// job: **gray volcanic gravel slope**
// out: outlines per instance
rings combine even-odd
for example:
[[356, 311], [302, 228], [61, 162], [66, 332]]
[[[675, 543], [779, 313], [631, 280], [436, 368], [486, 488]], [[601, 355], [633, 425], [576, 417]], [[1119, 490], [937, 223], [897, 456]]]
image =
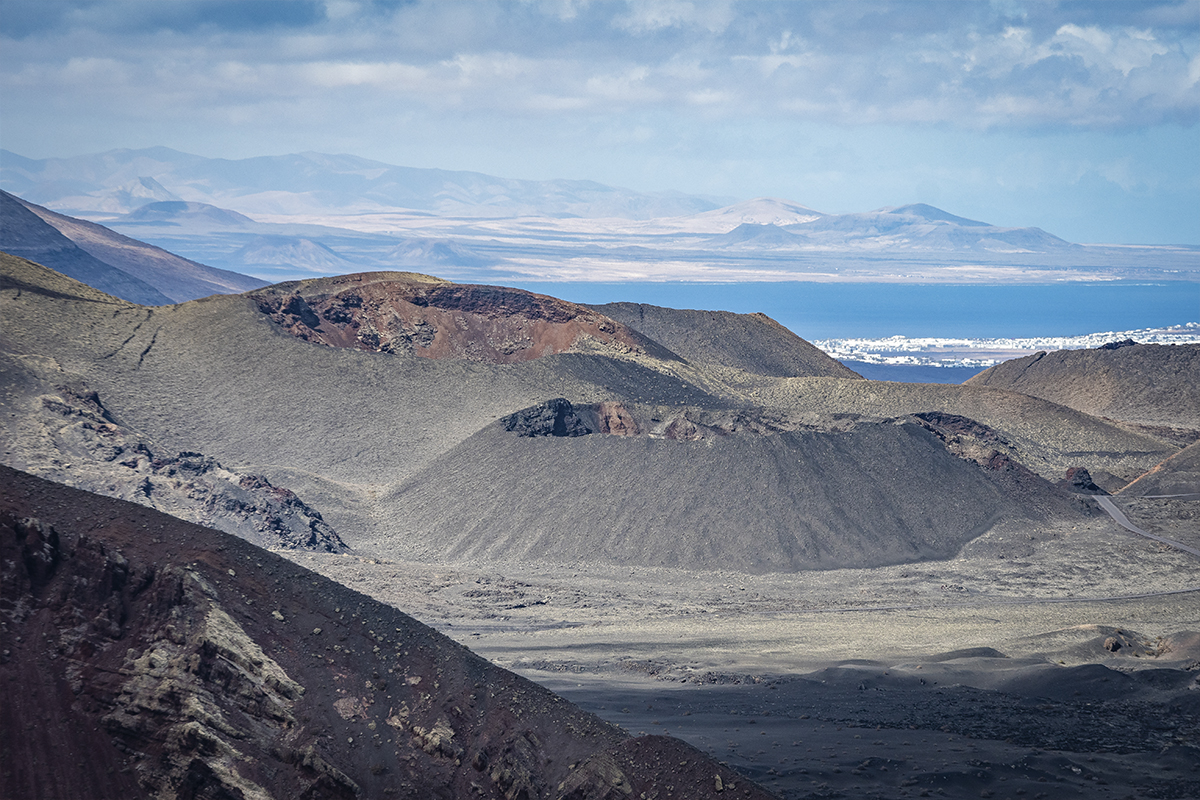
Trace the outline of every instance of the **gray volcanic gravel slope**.
[[1147, 425], [1160, 425], [1200, 430], [1200, 344], [1168, 345], [1130, 344], [1124, 346], [1083, 350], [1063, 350], [1037, 354], [999, 364], [969, 379], [967, 385], [1003, 388], [1043, 398], [1096, 416]]
[[[248, 296], [216, 296], [165, 308], [144, 308], [80, 291], [65, 299], [61, 275], [15, 259], [5, 263], [12, 287], [0, 294], [0, 311], [6, 322], [0, 341], [14, 359], [47, 358], [92, 389], [116, 425], [149, 439], [165, 452], [199, 452], [238, 473], [264, 475], [273, 485], [291, 490], [318, 511], [352, 548], [397, 529], [394, 515], [405, 510], [378, 502], [487, 426], [519, 410], [559, 396], [579, 405], [617, 400], [662, 416], [744, 410], [749, 426], [782, 433], [810, 425], [827, 431], [851, 426], [856, 414], [865, 422], [938, 409], [980, 420], [998, 431], [995, 441], [974, 445], [967, 458], [986, 462], [991, 448], [1055, 481], [1067, 467], [1081, 465], [1135, 477], [1175, 451], [1174, 447], [1042, 400], [990, 389], [889, 384], [856, 379], [764, 377], [739, 371], [739, 386], [724, 385], [717, 373], [640, 353], [560, 353], [512, 365], [330, 347], [297, 339], [275, 323]], [[691, 547], [686, 559], [669, 553], [675, 519], [723, 519], [753, 500], [761, 509], [793, 509], [783, 515], [829, 533], [867, 530], [881, 514], [892, 532], [923, 524], [931, 517], [916, 506], [939, 503], [939, 465], [954, 464], [922, 436], [897, 437], [892, 446], [860, 457], [871, 469], [824, 473], [819, 460], [798, 468], [808, 482], [800, 494], [791, 478], [775, 480], [754, 496], [753, 470], [787, 476], [770, 465], [791, 455], [783, 442], [845, 441], [797, 436], [746, 445], [747, 466], [717, 465], [692, 474], [665, 454], [693, 452], [665, 442], [558, 444], [538, 456], [562, 458], [553, 470], [534, 464], [525, 471], [534, 478], [511, 488], [510, 503], [535, 503], [561, 475], [586, 475], [587, 485], [613, 482], [629, 487], [630, 497], [693, 497], [693, 507], [677, 502], [675, 516], [649, 515], [664, 528], [638, 527], [663, 539], [637, 558], [697, 560], [704, 550]], [[972, 510], [962, 525], [866, 548], [890, 562], [947, 553], [951, 543], [987, 528], [987, 489], [970, 501], [956, 488], [955, 501], [939, 508], [956, 520], [954, 502]], [[862, 540], [856, 532], [845, 545], [833, 546], [824, 561], [796, 545], [769, 556], [772, 570], [848, 562]], [[514, 447], [550, 448], [495, 439], [489, 434], [472, 443], [473, 453], [504, 481], [520, 478], [501, 454]], [[563, 510], [590, 515], [582, 532], [595, 531], [623, 505], [622, 494], [614, 489], [602, 503], [595, 489], [588, 505], [563, 503]], [[775, 535], [782, 523], [765, 511], [752, 512], [750, 537]], [[746, 495], [723, 494], [718, 476], [727, 468], [745, 476]], [[729, 551], [745, 569], [767, 569], [765, 557], [756, 567], [747, 547]], [[703, 445], [723, 459], [736, 447], [716, 438]], [[794, 450], [795, 459], [825, 457], [815, 444]], [[801, 515], [793, 496], [825, 499]], [[1025, 495], [1008, 485], [1000, 494], [1024, 502]], [[430, 472], [424, 492], [444, 491]], [[906, 510], [890, 518], [885, 506]], [[838, 464], [856, 459], [851, 448]], [[1017, 512], [1004, 502], [1002, 516]]]
[[135, 505], [80, 492], [0, 466], [0, 606], [4, 649], [0, 664], [0, 796], [11, 798], [137, 797], [246, 798], [462, 797], [597, 800], [638, 793], [659, 798], [716, 798], [723, 784], [739, 786], [739, 797], [765, 800], [767, 793], [681, 741], [659, 736], [633, 738], [515, 674], [505, 672], [403, 613], [242, 541]]
[[[488, 562], [542, 560], [571, 565], [594, 563], [761, 572], [872, 566], [951, 557], [965, 544], [1003, 520], [1031, 522], [1033, 499], [1008, 491], [982, 467], [954, 456], [925, 428], [910, 424], [866, 424], [845, 432], [739, 433], [694, 442], [631, 436], [521, 436], [496, 424], [478, 433], [379, 500], [385, 535], [366, 546], [395, 556]], [[1037, 478], [1031, 489], [1040, 509], [1055, 491]], [[1082, 519], [1082, 508], [1051, 503], [1055, 515]]]
[[784, 377], [801, 376], [850, 378], [859, 377], [854, 372], [764, 314], [738, 314], [720, 311], [681, 310], [636, 303], [617, 302], [591, 307], [655, 340], [691, 362], [727, 366], [760, 375]]
[[964, 386], [825, 379], [794, 378], [779, 380], [758, 390], [753, 396], [765, 406], [788, 412], [801, 421], [816, 421], [836, 415], [842, 418], [879, 418], [938, 411], [956, 414], [988, 425], [1004, 437], [1012, 457], [1052, 482], [1061, 479], [1068, 468], [1082, 465], [1093, 471], [1102, 469], [1130, 481], [1180, 449], [1175, 443], [1125, 428], [1053, 402], [1012, 391], [970, 384]]
[[3, 262], [6, 289], [0, 296], [0, 313], [6, 319], [0, 342], [15, 358], [50, 358], [58, 368], [85, 382], [120, 426], [149, 438], [166, 451], [200, 451], [234, 470], [261, 474], [315, 505], [336, 530], [349, 531], [372, 524], [364, 503], [373, 488], [398, 482], [492, 421], [550, 397], [566, 395], [586, 403], [627, 396], [658, 404], [720, 405], [724, 402], [669, 373], [652, 368], [660, 364], [569, 352], [520, 364], [503, 365], [331, 348], [298, 340], [273, 323], [246, 296], [217, 296], [165, 308], [143, 308], [108, 297], [42, 267], [14, 258]]
[[1137, 497], [1161, 497], [1184, 496], [1194, 499], [1200, 499], [1200, 442], [1196, 442], [1183, 449], [1120, 490], [1119, 494]]
[[0, 350], [0, 378], [5, 390], [0, 406], [0, 447], [7, 465], [56, 482], [145, 505], [186, 520], [231, 533], [268, 548], [309, 549], [337, 552], [347, 549], [321, 515], [286, 488], [274, 486], [264, 476], [232, 472], [212, 458], [195, 451], [167, 453], [153, 441], [117, 423], [96, 394], [79, 377], [62, 371], [50, 358], [17, 357]]

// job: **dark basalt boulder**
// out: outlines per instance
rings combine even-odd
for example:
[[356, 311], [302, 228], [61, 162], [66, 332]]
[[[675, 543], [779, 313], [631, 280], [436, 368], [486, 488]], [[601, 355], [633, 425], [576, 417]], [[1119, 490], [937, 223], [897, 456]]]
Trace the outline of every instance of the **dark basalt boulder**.
[[582, 420], [570, 402], [563, 398], [555, 398], [538, 405], [518, 411], [502, 420], [505, 430], [527, 437], [555, 436], [560, 437], [574, 437], [587, 435], [593, 432]]
[[1084, 466], [1068, 468], [1064, 478], [1058, 485], [1075, 494], [1108, 495], [1109, 493], [1094, 482], [1088, 470]]

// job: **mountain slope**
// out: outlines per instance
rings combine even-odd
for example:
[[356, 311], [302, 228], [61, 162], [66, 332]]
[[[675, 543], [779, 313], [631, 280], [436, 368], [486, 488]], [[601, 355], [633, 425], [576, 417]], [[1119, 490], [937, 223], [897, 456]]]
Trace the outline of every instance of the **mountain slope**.
[[618, 302], [592, 307], [657, 341], [689, 361], [737, 368], [755, 374], [773, 376], [822, 376], [850, 378], [856, 374], [764, 314], [737, 314], [719, 311], [678, 310], [643, 304]]
[[265, 281], [238, 273], [207, 266], [181, 257], [162, 249], [123, 235], [95, 223], [66, 216], [16, 198], [24, 206], [91, 255], [150, 285], [175, 303], [219, 293], [237, 293], [264, 286]]
[[1173, 442], [1138, 432], [1041, 398], [987, 386], [901, 383], [860, 380], [851, 381], [814, 378], [789, 378], [760, 388], [755, 398], [768, 407], [788, 412], [796, 421], [817, 424], [830, 418], [851, 421], [923, 414], [952, 414], [984, 425], [996, 433], [991, 445], [1048, 480], [1059, 481], [1071, 467], [1084, 466], [1093, 471], [1102, 469], [1129, 482], [1180, 448]]
[[5, 192], [0, 193], [0, 250], [40, 263], [116, 297], [146, 305], [162, 305], [172, 303], [171, 299], [146, 282], [97, 258], [84, 250], [34, 213], [15, 197]]
[[1164, 461], [1120, 490], [1119, 494], [1137, 497], [1190, 496], [1200, 496], [1200, 442], [1195, 442]]
[[1200, 431], [1200, 345], [1141, 345], [1130, 342], [1111, 345], [1095, 349], [1042, 352], [996, 365], [967, 381], [967, 385], [997, 387], [1044, 398], [1093, 415], [1139, 424], [1190, 428]]
[[738, 795], [759, 800], [769, 795], [689, 746], [664, 736], [633, 738], [519, 676], [501, 670], [405, 614], [237, 539], [136, 506], [62, 487], [0, 466], [0, 605], [8, 618], [0, 678], [9, 690], [0, 709], [0, 795], [7, 797], [358, 797], [611, 798], [613, 789], [663, 794], [667, 786], [696, 798], [717, 798], [719, 781], [746, 789]]

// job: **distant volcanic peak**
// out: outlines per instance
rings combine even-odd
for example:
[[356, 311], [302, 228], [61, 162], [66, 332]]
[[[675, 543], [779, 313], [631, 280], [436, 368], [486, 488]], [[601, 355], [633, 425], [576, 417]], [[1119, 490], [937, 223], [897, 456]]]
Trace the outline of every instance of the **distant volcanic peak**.
[[153, 222], [172, 221], [188, 218], [200, 218], [215, 222], [237, 226], [254, 224], [254, 220], [238, 212], [218, 207], [207, 203], [178, 200], [162, 200], [145, 204], [125, 215], [124, 220], [130, 222]]
[[930, 205], [922, 203], [916, 203], [903, 206], [881, 209], [885, 213], [919, 217], [931, 221], [951, 222], [961, 226], [980, 227], [994, 227], [989, 223], [960, 217]]
[[762, 197], [730, 206], [702, 213], [696, 216], [703, 218], [718, 218], [747, 223], [795, 224], [810, 221], [827, 215], [824, 213], [790, 201], [773, 198]]
[[430, 358], [458, 358], [491, 363], [515, 363], [575, 349], [599, 349], [618, 355], [646, 352], [648, 340], [607, 316], [581, 305], [517, 289], [452, 283], [414, 273], [373, 273], [280, 284], [250, 295], [260, 310], [298, 338], [331, 346], [392, 353], [407, 353]]

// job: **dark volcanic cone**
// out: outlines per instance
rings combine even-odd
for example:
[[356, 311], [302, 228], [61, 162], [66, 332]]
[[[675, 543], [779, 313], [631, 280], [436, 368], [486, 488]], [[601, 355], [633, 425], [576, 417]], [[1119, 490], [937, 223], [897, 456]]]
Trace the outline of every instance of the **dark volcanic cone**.
[[681, 742], [655, 737], [633, 738], [524, 679], [496, 667], [406, 615], [237, 539], [138, 506], [82, 492], [0, 467], [0, 641], [0, 686], [0, 797], [80, 798], [173, 797], [338, 798], [370, 797], [615, 798], [614, 787], [630, 787], [657, 797], [716, 798], [719, 784], [738, 784], [738, 797], [765, 798], [769, 795]]
[[671, 360], [678, 357], [615, 320], [586, 307], [547, 296], [502, 287], [456, 284], [416, 273], [366, 273], [278, 284], [252, 295], [261, 311], [298, 338], [331, 346], [372, 351], [407, 353], [436, 359], [459, 358], [501, 364], [524, 361], [572, 350], [589, 350], [615, 354], [646, 353]]

